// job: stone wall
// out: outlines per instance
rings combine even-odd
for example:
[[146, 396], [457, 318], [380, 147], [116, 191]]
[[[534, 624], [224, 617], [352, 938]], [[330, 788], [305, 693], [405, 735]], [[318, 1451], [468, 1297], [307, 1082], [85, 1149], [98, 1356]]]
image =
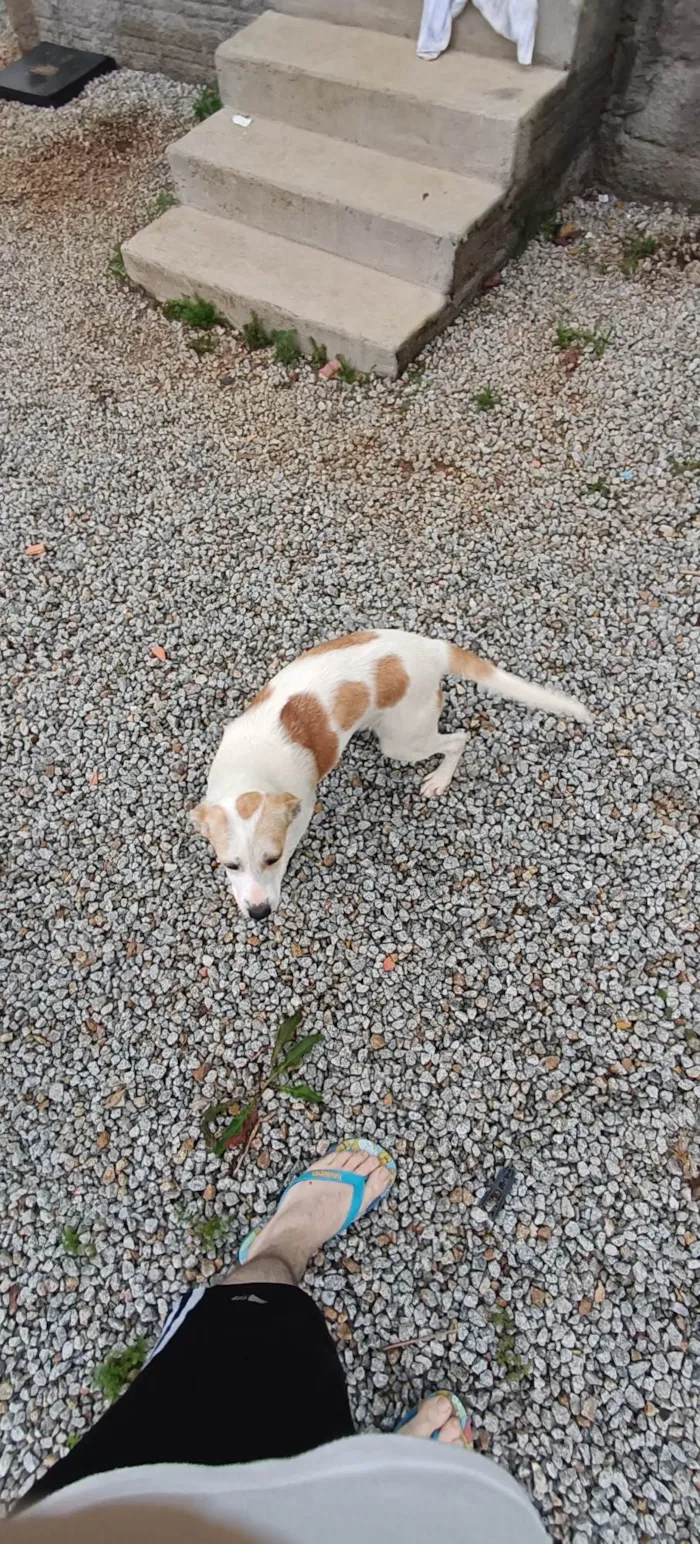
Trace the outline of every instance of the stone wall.
[[151, 71], [160, 71], [175, 78], [206, 82], [215, 80], [214, 53], [219, 43], [229, 37], [264, 9], [264, 0], [18, 0], [25, 8], [33, 10], [38, 38], [109, 53], [122, 65]]
[[604, 180], [626, 196], [686, 202], [700, 207], [700, 0], [625, 0], [613, 72], [612, 88], [601, 136], [599, 171]]

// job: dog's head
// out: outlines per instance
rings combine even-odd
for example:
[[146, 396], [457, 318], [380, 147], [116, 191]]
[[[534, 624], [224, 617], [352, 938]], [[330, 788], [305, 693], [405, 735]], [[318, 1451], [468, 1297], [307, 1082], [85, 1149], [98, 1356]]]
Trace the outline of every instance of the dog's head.
[[247, 919], [258, 921], [268, 917], [278, 906], [282, 881], [295, 845], [289, 839], [290, 827], [301, 811], [300, 801], [292, 794], [248, 791], [231, 800], [216, 804], [203, 803], [190, 812], [196, 830], [210, 841], [220, 862], [227, 870], [231, 891], [241, 912]]

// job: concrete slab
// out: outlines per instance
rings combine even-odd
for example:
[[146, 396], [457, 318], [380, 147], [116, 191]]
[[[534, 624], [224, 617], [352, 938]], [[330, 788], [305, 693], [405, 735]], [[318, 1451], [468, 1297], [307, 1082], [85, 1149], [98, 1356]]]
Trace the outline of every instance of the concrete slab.
[[199, 125], [167, 151], [180, 201], [216, 215], [236, 219], [446, 294], [452, 287], [456, 255], [462, 243], [501, 198], [503, 190], [494, 183], [404, 161], [374, 150], [256, 116], [248, 127], [237, 126], [228, 107]]
[[255, 310], [266, 328], [295, 328], [303, 350], [310, 351], [312, 338], [325, 345], [330, 356], [345, 352], [357, 368], [392, 377], [439, 330], [446, 301], [439, 293], [246, 225], [188, 207], [173, 208], [122, 246], [123, 258], [128, 275], [161, 301], [195, 295], [211, 301], [232, 324], [241, 328]]

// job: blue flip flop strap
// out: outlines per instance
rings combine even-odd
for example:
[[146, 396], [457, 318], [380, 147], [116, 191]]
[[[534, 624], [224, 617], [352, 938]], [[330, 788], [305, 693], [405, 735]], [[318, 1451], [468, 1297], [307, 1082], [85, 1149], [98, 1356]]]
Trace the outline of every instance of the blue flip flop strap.
[[315, 1169], [308, 1169], [291, 1181], [284, 1191], [280, 1201], [297, 1185], [305, 1181], [312, 1180], [322, 1181], [326, 1183], [339, 1183], [351, 1187], [353, 1194], [345, 1220], [337, 1232], [342, 1233], [348, 1230], [356, 1220], [362, 1207], [367, 1177], [353, 1172], [344, 1170], [334, 1171]]

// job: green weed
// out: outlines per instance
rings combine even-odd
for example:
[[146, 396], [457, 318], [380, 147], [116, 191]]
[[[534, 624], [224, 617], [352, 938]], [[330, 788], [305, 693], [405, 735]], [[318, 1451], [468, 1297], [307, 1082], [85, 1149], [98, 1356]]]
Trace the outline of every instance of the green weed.
[[504, 1307], [495, 1310], [491, 1318], [495, 1333], [497, 1346], [496, 1355], [497, 1364], [504, 1372], [508, 1382], [516, 1382], [527, 1376], [530, 1370], [516, 1349], [516, 1327], [509, 1310]]
[[60, 1240], [63, 1250], [71, 1257], [94, 1259], [96, 1254], [96, 1247], [92, 1241], [83, 1237], [83, 1230], [79, 1227], [74, 1227], [66, 1224], [63, 1229]]
[[126, 269], [123, 260], [121, 244], [117, 243], [114, 247], [108, 261], [108, 272], [116, 279], [122, 282], [127, 281], [128, 277]]
[[300, 356], [300, 350], [295, 329], [288, 330], [277, 330], [272, 333], [272, 338], [276, 360], [283, 365], [290, 366], [296, 363]]
[[343, 354], [338, 353], [337, 357], [341, 367], [337, 377], [338, 380], [347, 385], [356, 384], [362, 384], [366, 382], [368, 378], [367, 374], [356, 369], [351, 364]]
[[671, 458], [670, 462], [672, 474], [676, 476], [700, 472], [700, 460], [687, 459], [683, 461], [679, 461], [675, 458]]
[[166, 190], [161, 190], [158, 194], [155, 201], [155, 207], [156, 213], [159, 217], [176, 204], [176, 198], [172, 193]]
[[65, 1444], [68, 1450], [73, 1450], [77, 1445], [81, 1439], [80, 1434], [76, 1433], [72, 1433], [65, 1437]]
[[624, 244], [621, 262], [622, 271], [629, 276], [634, 275], [639, 264], [644, 257], [653, 255], [657, 250], [659, 242], [655, 237], [635, 234]]
[[210, 302], [195, 296], [165, 302], [163, 306], [164, 314], [171, 320], [175, 320], [193, 328], [204, 330], [209, 330], [216, 326], [228, 326], [226, 320], [217, 311], [215, 306]]
[[147, 1344], [145, 1337], [139, 1337], [136, 1342], [120, 1351], [112, 1350], [95, 1371], [95, 1385], [109, 1403], [114, 1402], [125, 1387], [133, 1378], [143, 1365], [146, 1356]]
[[325, 345], [318, 343], [312, 336], [310, 340], [311, 344], [310, 364], [313, 369], [317, 371], [325, 366], [328, 361], [327, 349]]
[[569, 326], [560, 322], [556, 329], [555, 339], [556, 347], [562, 350], [567, 349], [573, 345], [586, 344], [591, 346], [596, 357], [602, 357], [610, 343], [611, 337], [610, 332], [604, 334], [598, 331]]
[[[201, 1128], [206, 1146], [218, 1157], [222, 1157], [228, 1148], [245, 1145], [258, 1124], [260, 1105], [264, 1091], [270, 1088], [307, 1103], [317, 1105], [323, 1104], [322, 1097], [306, 1082], [293, 1083], [286, 1080], [290, 1073], [296, 1072], [310, 1053], [323, 1039], [323, 1034], [317, 1033], [297, 1038], [297, 1033], [302, 1021], [302, 1011], [298, 1010], [280, 1024], [267, 1072], [262, 1075], [251, 1097], [243, 1104], [239, 1101], [223, 1101], [209, 1106], [202, 1117]], [[224, 1116], [232, 1116], [221, 1130], [221, 1121]]]
[[226, 1238], [230, 1233], [232, 1224], [230, 1220], [217, 1215], [208, 1218], [202, 1216], [192, 1215], [185, 1219], [190, 1232], [199, 1243], [204, 1252], [208, 1252], [217, 1248]]
[[221, 109], [223, 105], [220, 95], [216, 87], [207, 85], [202, 88], [197, 97], [194, 104], [194, 117], [197, 122], [201, 122]]
[[209, 331], [204, 333], [199, 333], [189, 340], [188, 347], [194, 351], [199, 357], [212, 353], [216, 351], [216, 341]]
[[242, 329], [245, 342], [249, 350], [254, 351], [270, 346], [272, 342], [272, 337], [263, 326], [257, 313], [254, 311], [249, 322], [243, 325]]
[[475, 404], [480, 411], [489, 411], [497, 405], [497, 398], [496, 394], [491, 386], [488, 385], [480, 391], [474, 394], [473, 399]]
[[595, 481], [587, 485], [586, 493], [593, 494], [599, 494], [606, 498], [610, 498], [610, 488], [601, 476]]

